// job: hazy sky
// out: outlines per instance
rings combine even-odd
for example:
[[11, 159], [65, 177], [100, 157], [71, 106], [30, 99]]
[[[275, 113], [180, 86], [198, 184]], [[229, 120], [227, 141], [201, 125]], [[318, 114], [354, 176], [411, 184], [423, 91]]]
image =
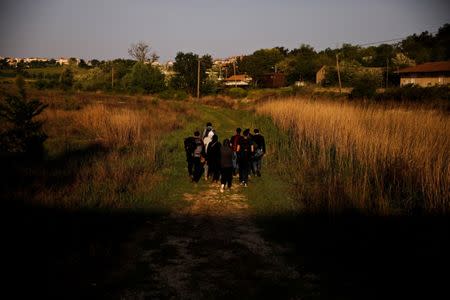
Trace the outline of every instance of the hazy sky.
[[103, 59], [128, 57], [127, 50], [130, 44], [141, 40], [148, 43], [161, 57], [162, 61], [172, 59], [178, 51], [190, 51], [201, 54], [210, 53], [214, 58], [251, 53], [257, 49], [278, 46], [294, 48], [305, 42], [319, 50], [329, 47], [333, 48], [347, 42], [357, 44], [399, 38], [426, 30], [433, 32], [445, 23], [450, 23], [450, 1], [442, 0], [295, 0], [280, 0], [276, 1], [260, 0], [128, 0], [0, 0], [0, 56], [78, 57], [88, 59], [96, 58]]

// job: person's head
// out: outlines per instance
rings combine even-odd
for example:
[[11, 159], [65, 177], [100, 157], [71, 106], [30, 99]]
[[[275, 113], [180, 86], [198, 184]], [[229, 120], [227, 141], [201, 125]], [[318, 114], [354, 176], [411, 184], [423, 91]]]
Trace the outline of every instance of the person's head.
[[200, 136], [200, 132], [199, 131], [195, 131], [194, 134], [195, 137], [199, 137]]
[[207, 122], [206, 125], [206, 127], [212, 127], [212, 123], [211, 122]]
[[236, 128], [236, 132], [239, 136], [240, 135], [242, 131], [241, 128], [237, 127], [239, 128]]
[[217, 142], [218, 141], [218, 137], [215, 133], [212, 137], [212, 142]]
[[228, 139], [224, 139], [223, 142], [223, 146], [228, 147], [230, 147], [230, 140]]
[[254, 131], [255, 134], [259, 134], [260, 130], [259, 132], [259, 129], [255, 128]]
[[250, 132], [250, 130], [249, 129], [245, 129], [243, 132], [243, 136], [246, 137], [248, 137]]

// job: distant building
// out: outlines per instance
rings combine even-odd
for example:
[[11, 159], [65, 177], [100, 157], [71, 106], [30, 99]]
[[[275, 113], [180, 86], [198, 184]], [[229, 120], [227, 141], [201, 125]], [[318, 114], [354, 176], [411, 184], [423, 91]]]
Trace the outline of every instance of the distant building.
[[56, 59], [56, 63], [60, 65], [67, 65], [69, 64], [69, 60], [70, 59], [61, 57], [58, 59]]
[[400, 76], [400, 85], [402, 86], [412, 84], [424, 87], [436, 85], [446, 85], [450, 84], [450, 61], [441, 61], [439, 62], [431, 62], [409, 67], [403, 69], [398, 71], [398, 73]]
[[247, 75], [243, 74], [241, 75], [234, 75], [224, 79], [224, 84], [227, 86], [249, 86], [249, 85], [252, 80], [252, 78]]
[[259, 87], [268, 88], [278, 88], [283, 87], [287, 84], [285, 82], [285, 77], [283, 73], [277, 72], [275, 73], [271, 73], [265, 74], [259, 77], [258, 80], [258, 85]]

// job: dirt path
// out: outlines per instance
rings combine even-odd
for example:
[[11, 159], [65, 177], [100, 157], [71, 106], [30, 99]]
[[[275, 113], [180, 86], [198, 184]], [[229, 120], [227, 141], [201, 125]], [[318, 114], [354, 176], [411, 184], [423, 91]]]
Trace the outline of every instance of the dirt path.
[[273, 297], [279, 299], [290, 298], [294, 295], [313, 295], [315, 277], [311, 275], [301, 274], [283, 261], [282, 255], [287, 250], [265, 240], [257, 227], [252, 221], [247, 201], [240, 186], [235, 186], [221, 194], [218, 184], [206, 183], [194, 188], [192, 192], [183, 194], [183, 199], [189, 203], [186, 207], [155, 223], [149, 222], [137, 235], [140, 247], [138, 255], [130, 268], [141, 269], [137, 284], [120, 292], [122, 299], [211, 299], [250, 298]]

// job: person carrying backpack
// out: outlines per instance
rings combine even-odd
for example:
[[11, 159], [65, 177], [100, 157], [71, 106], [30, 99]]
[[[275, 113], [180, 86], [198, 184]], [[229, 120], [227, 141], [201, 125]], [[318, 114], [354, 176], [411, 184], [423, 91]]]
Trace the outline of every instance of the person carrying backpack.
[[237, 150], [238, 155], [239, 159], [239, 180], [241, 184], [246, 187], [248, 183], [248, 180], [250, 168], [250, 160], [254, 151], [254, 147], [252, 141], [249, 137], [250, 130], [246, 129], [243, 133], [243, 137], [238, 145]]
[[227, 138], [223, 142], [220, 155], [221, 155], [220, 163], [221, 169], [221, 186], [220, 191], [223, 192], [225, 188], [227, 185], [230, 189], [232, 185], [233, 169], [233, 153], [234, 153], [230, 146], [230, 142]]
[[207, 121], [206, 126], [202, 134], [201, 138], [203, 139], [207, 137], [210, 131], [212, 131], [215, 135], [215, 129], [213, 127], [211, 122], [208, 122]]
[[184, 139], [184, 146], [186, 155], [187, 167], [189, 176], [191, 177], [193, 176], [194, 162], [194, 151], [196, 147], [195, 138], [194, 136], [191, 136]]
[[212, 138], [211, 142], [208, 144], [206, 153], [206, 157], [208, 168], [208, 177], [212, 175], [212, 181], [217, 183], [220, 177], [220, 167], [221, 149], [221, 145], [219, 141], [218, 142], [218, 137], [215, 133]]
[[[208, 151], [208, 146], [211, 142], [213, 138], [215, 135], [213, 131], [212, 130], [208, 132], [207, 136], [203, 138], [203, 142], [205, 150], [206, 155]], [[209, 176], [212, 173], [210, 172], [209, 171], [209, 165], [207, 164], [205, 164], [205, 180], [208, 180]]]
[[262, 158], [266, 152], [266, 148], [265, 139], [263, 135], [261, 135], [259, 129], [254, 129], [254, 134], [252, 140], [253, 140], [254, 148], [254, 152], [252, 162], [252, 169], [253, 173], [257, 175], [258, 177], [262, 177], [261, 176]]
[[231, 148], [233, 152], [233, 174], [236, 175], [238, 171], [238, 165], [237, 148], [242, 138], [241, 133], [241, 128], [236, 128], [236, 133], [230, 138]]
[[195, 144], [195, 148], [193, 154], [193, 161], [194, 167], [192, 181], [197, 183], [200, 179], [204, 170], [203, 165], [204, 165], [205, 153], [205, 148], [202, 140], [200, 137], [200, 133], [201, 132], [198, 131], [194, 132]]

